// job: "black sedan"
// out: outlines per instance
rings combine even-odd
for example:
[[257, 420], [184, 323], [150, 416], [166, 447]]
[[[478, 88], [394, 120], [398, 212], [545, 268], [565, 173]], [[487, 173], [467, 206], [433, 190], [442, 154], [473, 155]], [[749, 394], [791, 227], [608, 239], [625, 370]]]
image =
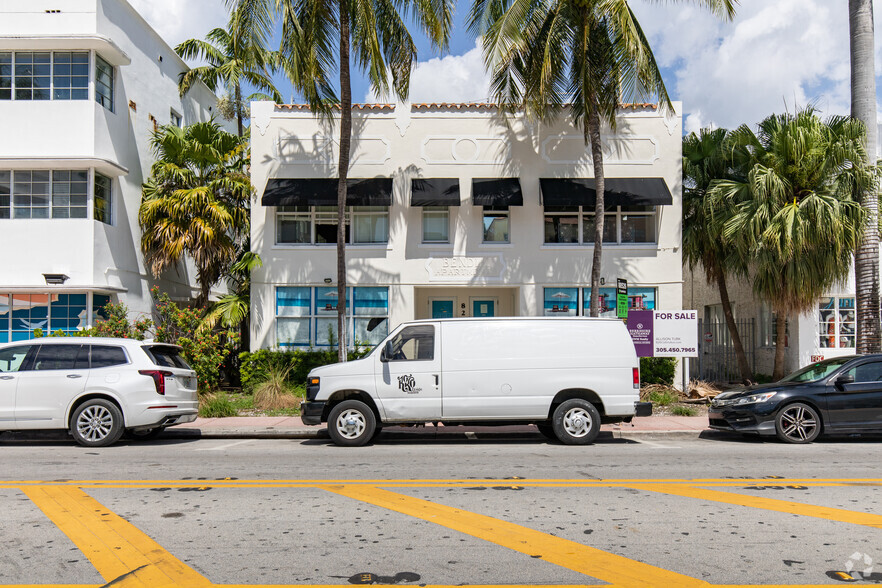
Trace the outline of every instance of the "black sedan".
[[822, 433], [857, 433], [882, 432], [882, 355], [854, 355], [830, 359], [809, 365], [775, 383], [721, 393], [712, 402], [709, 411], [709, 426], [713, 429], [765, 435], [776, 435], [780, 440], [791, 443], [811, 443]]

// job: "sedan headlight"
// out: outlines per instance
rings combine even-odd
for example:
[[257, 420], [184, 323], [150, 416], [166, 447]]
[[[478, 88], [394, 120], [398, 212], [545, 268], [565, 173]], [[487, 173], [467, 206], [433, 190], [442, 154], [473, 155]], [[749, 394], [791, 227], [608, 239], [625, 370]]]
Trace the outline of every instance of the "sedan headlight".
[[757, 403], [766, 402], [777, 394], [777, 391], [772, 391], [738, 398], [733, 401], [730, 401], [732, 405], [736, 406]]

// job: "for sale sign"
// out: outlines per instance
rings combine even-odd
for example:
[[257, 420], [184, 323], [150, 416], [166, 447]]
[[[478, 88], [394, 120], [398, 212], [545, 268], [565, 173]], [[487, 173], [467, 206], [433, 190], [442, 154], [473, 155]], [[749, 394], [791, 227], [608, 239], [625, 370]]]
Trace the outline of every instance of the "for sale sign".
[[634, 343], [638, 357], [698, 357], [698, 334], [697, 311], [691, 310], [680, 311], [630, 311], [628, 315], [628, 329]]

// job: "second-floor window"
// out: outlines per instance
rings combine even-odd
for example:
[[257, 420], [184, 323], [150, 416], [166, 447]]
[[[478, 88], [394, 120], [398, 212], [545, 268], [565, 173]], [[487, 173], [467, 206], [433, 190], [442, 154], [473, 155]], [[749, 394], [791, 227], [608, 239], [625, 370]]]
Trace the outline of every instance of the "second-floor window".
[[112, 112], [114, 111], [113, 103], [114, 101], [114, 70], [112, 66], [99, 56], [96, 55], [96, 71], [95, 98], [97, 102]]
[[88, 196], [88, 170], [0, 170], [0, 218], [28, 219], [47, 218], [59, 219], [78, 218], [87, 218]]
[[[611, 244], [649, 244], [657, 242], [656, 229], [656, 207], [650, 206], [611, 206], [604, 213], [603, 242]], [[594, 241], [594, 215], [592, 207], [568, 207], [546, 206], [544, 212], [544, 243], [549, 244], [591, 245]]]
[[[338, 220], [336, 206], [279, 206], [276, 213], [276, 243], [283, 245], [336, 245]], [[344, 218], [345, 226], [346, 242], [353, 244], [384, 244], [388, 242], [389, 222], [388, 208], [381, 206], [353, 206], [347, 208]]]
[[111, 206], [112, 202], [111, 193], [112, 195], [112, 180], [108, 177], [95, 172], [94, 185], [94, 211], [93, 213], [94, 219], [107, 224], [111, 224], [112, 220], [111, 214], [112, 210]]
[[422, 243], [430, 243], [445, 244], [450, 242], [449, 231], [449, 207], [445, 206], [424, 206], [422, 209]]
[[89, 69], [89, 52], [44, 52], [0, 52], [0, 100], [84, 100], [88, 98]]

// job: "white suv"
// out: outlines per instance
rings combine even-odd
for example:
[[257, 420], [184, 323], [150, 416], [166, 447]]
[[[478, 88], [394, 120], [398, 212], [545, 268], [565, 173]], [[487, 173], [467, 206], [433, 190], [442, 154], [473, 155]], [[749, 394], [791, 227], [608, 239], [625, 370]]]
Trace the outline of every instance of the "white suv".
[[179, 347], [169, 344], [127, 339], [86, 337], [82, 338], [45, 338], [0, 345], [0, 430], [68, 429], [78, 444], [91, 447], [106, 446], [116, 442], [126, 431], [134, 437], [149, 437], [168, 426], [195, 421], [198, 411], [197, 384], [196, 374], [181, 357]]

